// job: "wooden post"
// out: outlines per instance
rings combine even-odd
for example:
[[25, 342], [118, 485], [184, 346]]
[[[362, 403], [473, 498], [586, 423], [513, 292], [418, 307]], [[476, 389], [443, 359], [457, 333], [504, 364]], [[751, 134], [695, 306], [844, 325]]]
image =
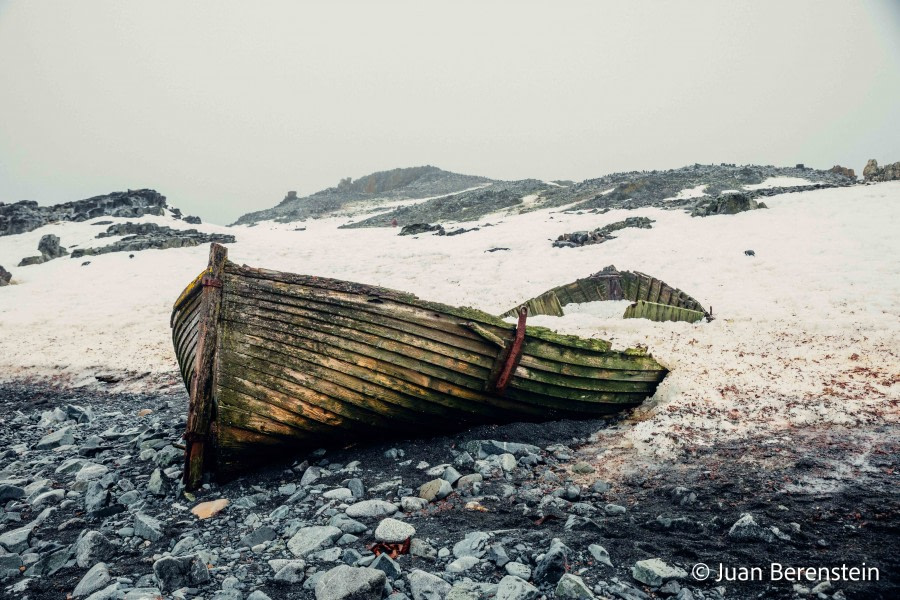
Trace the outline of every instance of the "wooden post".
[[222, 300], [222, 278], [227, 257], [227, 248], [217, 243], [212, 243], [210, 249], [208, 270], [200, 282], [203, 287], [199, 312], [198, 333], [194, 372], [190, 388], [190, 400], [185, 438], [186, 442], [184, 480], [186, 489], [193, 490], [201, 484], [206, 451], [209, 445], [210, 422], [212, 410], [215, 381], [215, 364], [219, 317]]

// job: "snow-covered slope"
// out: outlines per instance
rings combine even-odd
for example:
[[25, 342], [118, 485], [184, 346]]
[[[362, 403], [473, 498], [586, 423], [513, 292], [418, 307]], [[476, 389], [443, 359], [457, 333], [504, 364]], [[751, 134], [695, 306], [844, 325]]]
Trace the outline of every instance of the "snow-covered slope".
[[[639, 423], [627, 431], [629, 443], [662, 453], [677, 445], [809, 423], [873, 423], [897, 417], [900, 353], [900, 240], [896, 234], [900, 218], [900, 182], [775, 196], [766, 200], [771, 209], [699, 219], [678, 211], [651, 209], [579, 215], [543, 210], [504, 218], [491, 227], [453, 237], [400, 237], [396, 228], [338, 229], [343, 219], [309, 220], [304, 231], [293, 231], [294, 225], [259, 224], [255, 227], [194, 226], [202, 231], [235, 233], [238, 241], [229, 250], [232, 260], [254, 266], [347, 279], [410, 291], [424, 298], [498, 313], [548, 289], [609, 266], [650, 273], [684, 290], [712, 308], [717, 320], [707, 324], [666, 323], [610, 318], [585, 307], [561, 318], [535, 317], [528, 321], [565, 332], [610, 339], [619, 347], [643, 343], [671, 370]], [[89, 246], [100, 229], [87, 223], [57, 223], [27, 234], [0, 238], [0, 263], [12, 271], [14, 285], [0, 289], [0, 378], [54, 378], [72, 383], [94, 382], [96, 373], [129, 372], [131, 385], [175, 385], [176, 370], [168, 323], [170, 306], [183, 287], [206, 266], [207, 247], [123, 253], [89, 257], [91, 264], [82, 268], [83, 259], [61, 258], [42, 265], [15, 268], [20, 258], [33, 254], [42, 235], [54, 232], [65, 246]], [[593, 229], [629, 216], [647, 216], [656, 220], [652, 230], [626, 229], [609, 243], [572, 249], [552, 249], [550, 241], [566, 231]], [[141, 219], [177, 227], [193, 227], [161, 216]]]

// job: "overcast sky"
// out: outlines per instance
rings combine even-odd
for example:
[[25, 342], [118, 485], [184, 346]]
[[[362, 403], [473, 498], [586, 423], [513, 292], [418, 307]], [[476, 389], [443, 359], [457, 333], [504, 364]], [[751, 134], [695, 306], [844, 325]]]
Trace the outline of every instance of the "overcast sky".
[[900, 1], [777, 1], [456, 2], [165, 2], [0, 0], [0, 202], [32, 199], [47, 205], [129, 188], [154, 187], [182, 209], [216, 223], [232, 222], [241, 213], [275, 205], [289, 189], [304, 195], [374, 171], [427, 164], [462, 173], [501, 178], [585, 179], [616, 171], [679, 167], [696, 161], [854, 167], [859, 174], [868, 157], [891, 163], [900, 158]]

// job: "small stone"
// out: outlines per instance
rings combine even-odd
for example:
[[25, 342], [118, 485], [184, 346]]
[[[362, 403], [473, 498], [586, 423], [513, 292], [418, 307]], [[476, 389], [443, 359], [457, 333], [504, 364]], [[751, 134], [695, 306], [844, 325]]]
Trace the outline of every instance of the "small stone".
[[106, 564], [101, 562], [93, 566], [82, 578], [76, 586], [72, 594], [73, 597], [77, 598], [87, 596], [99, 590], [105, 586], [112, 580]]
[[360, 534], [366, 532], [369, 528], [364, 524], [342, 513], [338, 513], [331, 518], [329, 525], [336, 527], [346, 534]]
[[196, 556], [187, 556], [185, 557], [165, 557], [158, 560], [153, 564], [153, 573], [158, 585], [163, 592], [170, 592], [185, 586], [196, 587], [206, 583], [211, 579], [207, 568], [203, 561]]
[[243, 546], [253, 547], [263, 543], [271, 541], [277, 538], [277, 534], [275, 530], [268, 526], [263, 526], [256, 529], [252, 532], [242, 537], [239, 543]]
[[513, 561], [506, 564], [504, 568], [507, 574], [526, 580], [530, 579], [532, 571], [530, 567], [521, 563]]
[[581, 578], [569, 573], [565, 573], [560, 579], [557, 585], [555, 593], [555, 598], [569, 600], [592, 600], [594, 595]]
[[429, 502], [443, 499], [452, 493], [453, 489], [450, 483], [443, 479], [434, 479], [420, 486], [418, 493], [419, 497], [424, 499]]
[[134, 524], [134, 529], [135, 535], [146, 540], [157, 541], [162, 538], [162, 527], [160, 521], [150, 516], [143, 513], [139, 513], [135, 515]]
[[404, 512], [416, 512], [425, 509], [429, 502], [423, 498], [421, 498], [414, 496], [405, 496], [401, 498], [401, 507]]
[[348, 501], [354, 498], [352, 491], [348, 488], [335, 488], [337, 489], [330, 490], [322, 494], [323, 497], [327, 499], [332, 499], [342, 501]]
[[386, 583], [386, 575], [380, 570], [362, 567], [353, 567], [346, 565], [339, 565], [324, 573], [318, 581], [315, 587], [315, 594], [316, 600], [380, 600]]
[[273, 579], [276, 583], [283, 584], [295, 584], [302, 583], [305, 577], [305, 569], [306, 565], [304, 560], [286, 560], [275, 573]]
[[598, 562], [606, 565], [612, 567], [612, 565], [608, 551], [602, 546], [595, 544], [593, 544], [588, 547], [588, 550], [592, 557]]
[[572, 472], [578, 474], [589, 474], [594, 472], [594, 467], [586, 462], [576, 462], [572, 467]]
[[413, 600], [444, 600], [451, 589], [451, 585], [444, 580], [430, 573], [418, 569], [412, 571], [407, 575], [407, 579]]
[[168, 483], [162, 473], [161, 469], [157, 468], [152, 473], [149, 480], [147, 488], [150, 493], [156, 496], [165, 496], [168, 491]]
[[74, 444], [74, 436], [72, 432], [72, 427], [64, 427], [44, 436], [36, 445], [36, 449], [51, 449], [61, 446]]
[[287, 546], [290, 551], [297, 557], [303, 557], [317, 551], [331, 546], [343, 533], [341, 530], [333, 526], [312, 526], [302, 528], [288, 541]]
[[377, 541], [389, 543], [399, 543], [414, 536], [416, 531], [414, 527], [402, 521], [391, 518], [386, 518], [380, 522], [374, 534]]
[[511, 575], [507, 575], [501, 579], [495, 598], [497, 600], [537, 600], [541, 594], [539, 590], [521, 578]]
[[437, 557], [437, 551], [430, 543], [418, 538], [413, 538], [410, 543], [410, 555], [433, 560]]
[[385, 573], [386, 577], [391, 580], [395, 579], [401, 575], [401, 567], [386, 553], [380, 553], [377, 557], [369, 566], [371, 568], [379, 570]]
[[74, 551], [76, 563], [80, 568], [87, 568], [94, 564], [111, 558], [115, 552], [116, 548], [104, 535], [97, 531], [87, 531], [80, 535], [75, 544]]
[[346, 486], [351, 492], [354, 498], [357, 499], [363, 498], [365, 494], [365, 487], [363, 483], [359, 478], [353, 478], [347, 481]]
[[453, 485], [463, 476], [453, 467], [448, 465], [441, 476], [441, 479], [443, 479], [452, 485]]
[[0, 484], [0, 503], [5, 505], [7, 501], [22, 498], [26, 496], [24, 489], [15, 485], [5, 484]]
[[229, 504], [229, 500], [224, 498], [200, 503], [191, 509], [191, 513], [195, 515], [200, 520], [204, 520], [213, 517], [226, 508]]
[[625, 514], [627, 510], [624, 506], [619, 505], [610, 503], [605, 505], [604, 510], [606, 514], [611, 516]]
[[776, 535], [769, 529], [764, 528], [757, 524], [752, 514], [745, 513], [733, 524], [728, 533], [730, 539], [741, 541], [761, 541], [767, 543], [774, 542]]
[[0, 534], [0, 545], [9, 552], [14, 553], [20, 553], [29, 548], [29, 542], [33, 529], [32, 525], [10, 530]]
[[479, 564], [481, 560], [474, 556], [463, 556], [449, 563], [446, 568], [446, 571], [452, 573], [460, 573], [468, 570]]
[[488, 533], [476, 531], [468, 533], [464, 539], [456, 543], [453, 547], [453, 555], [458, 558], [467, 557], [475, 557], [480, 559], [485, 555], [487, 548], [487, 543], [490, 537]]
[[537, 564], [534, 570], [533, 578], [536, 583], [543, 584], [556, 584], [562, 576], [568, 569], [568, 556], [571, 550], [557, 538], [553, 538], [549, 550]]
[[632, 577], [644, 584], [656, 587], [671, 579], [684, 579], [688, 575], [686, 571], [678, 567], [674, 567], [667, 564], [659, 558], [654, 558], [636, 562], [632, 570]]
[[390, 516], [396, 513], [398, 509], [394, 504], [381, 500], [365, 500], [349, 506], [345, 511], [347, 515], [352, 518], [374, 518]]
[[311, 466], [307, 468], [300, 480], [300, 486], [305, 487], [311, 485], [320, 479], [322, 468], [315, 466]]

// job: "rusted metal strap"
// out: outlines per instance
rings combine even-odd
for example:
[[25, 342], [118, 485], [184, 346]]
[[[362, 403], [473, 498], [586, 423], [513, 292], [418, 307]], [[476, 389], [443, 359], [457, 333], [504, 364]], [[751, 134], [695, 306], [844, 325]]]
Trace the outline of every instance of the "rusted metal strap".
[[208, 276], [204, 276], [201, 280], [201, 285], [204, 287], [209, 287], [222, 288], [223, 284], [221, 279]]
[[511, 379], [512, 375], [520, 360], [524, 344], [526, 326], [526, 322], [528, 310], [527, 306], [524, 305], [519, 308], [518, 315], [518, 321], [514, 340], [511, 346], [505, 362], [495, 385], [495, 391], [502, 394], [509, 383]]

